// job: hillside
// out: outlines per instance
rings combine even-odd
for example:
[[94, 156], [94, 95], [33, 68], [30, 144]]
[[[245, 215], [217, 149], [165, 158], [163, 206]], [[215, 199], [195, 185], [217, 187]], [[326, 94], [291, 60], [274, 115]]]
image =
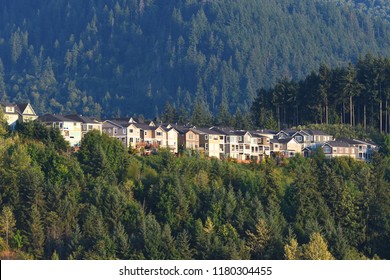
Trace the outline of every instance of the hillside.
[[[15, 134], [5, 137], [0, 110], [0, 258], [33, 259], [160, 259], [343, 259], [390, 258], [390, 183], [390, 136], [387, 137], [381, 153], [375, 155], [371, 164], [343, 157], [325, 160], [324, 154], [318, 153], [312, 158], [295, 157], [278, 162], [270, 158], [264, 163], [241, 164], [196, 156], [176, 157], [168, 151], [145, 157], [129, 155], [120, 141], [95, 131], [86, 134], [77, 153], [67, 153], [65, 142], [59, 131], [33, 122], [22, 125]], [[312, 252], [311, 247], [319, 248]]]
[[352, 7], [327, 1], [295, 0], [272, 1], [266, 0], [217, 1], [175, 0], [164, 1], [142, 0], [103, 0], [91, 1], [59, 0], [55, 1], [37, 0], [33, 1], [3, 0], [0, 12], [0, 99], [12, 101], [31, 101], [38, 113], [47, 112], [65, 113], [76, 112], [86, 115], [113, 116], [140, 114], [150, 117], [160, 115], [167, 101], [177, 108], [189, 112], [197, 105], [205, 111], [217, 112], [222, 104], [228, 105], [230, 111], [234, 113], [237, 107], [247, 112], [256, 95], [257, 88], [274, 86], [276, 80], [284, 76], [296, 79], [302, 78], [323, 63], [332, 66], [344, 65], [369, 52], [375, 55], [390, 56], [390, 28], [388, 23]]

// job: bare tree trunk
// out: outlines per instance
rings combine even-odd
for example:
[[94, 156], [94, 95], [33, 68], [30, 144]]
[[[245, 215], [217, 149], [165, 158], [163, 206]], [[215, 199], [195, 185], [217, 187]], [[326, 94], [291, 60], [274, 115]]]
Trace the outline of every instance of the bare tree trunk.
[[345, 103], [343, 100], [343, 116], [342, 123], [345, 124], [346, 123], [345, 112]]
[[327, 103], [325, 108], [326, 120], [326, 125], [330, 124], [329, 123], [329, 116], [328, 109], [328, 105]]
[[383, 130], [383, 118], [382, 103], [382, 97], [380, 100], [380, 107], [379, 105], [380, 109], [379, 108], [380, 112], [379, 110], [380, 115], [379, 118], [380, 118], [379, 123], [379, 130], [381, 134]]
[[350, 97], [350, 125], [353, 126], [353, 105], [352, 94]]
[[363, 119], [364, 125], [364, 129], [368, 128], [367, 127], [367, 115], [366, 112], [367, 114], [366, 110], [367, 112], [366, 105], [365, 103], [364, 105], [364, 121]]
[[385, 107], [385, 133], [389, 133], [389, 125], [388, 110], [388, 101], [386, 98]]

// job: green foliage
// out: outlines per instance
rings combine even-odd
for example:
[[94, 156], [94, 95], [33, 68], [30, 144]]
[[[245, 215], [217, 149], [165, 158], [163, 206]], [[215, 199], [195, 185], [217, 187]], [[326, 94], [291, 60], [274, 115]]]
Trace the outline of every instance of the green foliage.
[[321, 152], [312, 158], [296, 157], [279, 164], [270, 159], [262, 163], [242, 164], [190, 156], [176, 157], [166, 150], [144, 158], [129, 154], [120, 142], [95, 132], [87, 134], [78, 152], [68, 153], [45, 144], [33, 135], [24, 131], [7, 138], [0, 145], [0, 180], [2, 213], [0, 219], [0, 255], [7, 254], [13, 258], [58, 259], [317, 259], [356, 259], [379, 258], [388, 259], [390, 255], [389, 160], [385, 153], [377, 153], [370, 164], [346, 158], [325, 159]]
[[[172, 111], [179, 110], [182, 116], [181, 122], [189, 122], [183, 113], [200, 123], [208, 120], [199, 119], [199, 113], [220, 112], [221, 117], [238, 111], [247, 112], [256, 95], [256, 89], [272, 87], [280, 77], [300, 79], [317, 68], [325, 61], [331, 66], [344, 65], [369, 52], [388, 56], [390, 32], [388, 21], [388, 5], [386, 1], [364, 1], [364, 5], [338, 5], [339, 2], [348, 3], [352, 1], [306, 0], [261, 1], [257, 0], [197, 1], [178, 0], [174, 1], [116, 1], [100, 0], [92, 1], [60, 0], [52, 2], [36, 0], [28, 4], [19, 0], [5, 0], [0, 21], [1, 44], [0, 49], [0, 100], [5, 101], [31, 101], [37, 112], [73, 113], [77, 112], [84, 115], [109, 116], [144, 114], [149, 117], [162, 116], [164, 121], [172, 121]], [[294, 102], [293, 112], [305, 109], [288, 96], [284, 97], [290, 90], [277, 92], [280, 103], [280, 116], [289, 116], [285, 102]], [[271, 116], [278, 121], [276, 112], [264, 112], [264, 116]], [[165, 107], [168, 101], [171, 108]]]
[[254, 100], [251, 107], [252, 117], [256, 125], [262, 127], [275, 127], [274, 120], [279, 128], [295, 126], [302, 127], [301, 124], [317, 124], [306, 126], [313, 129], [322, 129], [329, 132], [336, 137], [367, 138], [369, 132], [376, 141], [382, 141], [380, 133], [390, 133], [389, 113], [390, 85], [387, 78], [390, 70], [390, 59], [386, 57], [374, 57], [369, 54], [358, 59], [354, 66], [351, 62], [347, 66], [330, 69], [329, 65], [320, 65], [318, 73], [312, 72], [299, 82], [285, 78], [277, 81], [275, 85], [269, 89], [263, 88], [259, 90], [257, 96]]

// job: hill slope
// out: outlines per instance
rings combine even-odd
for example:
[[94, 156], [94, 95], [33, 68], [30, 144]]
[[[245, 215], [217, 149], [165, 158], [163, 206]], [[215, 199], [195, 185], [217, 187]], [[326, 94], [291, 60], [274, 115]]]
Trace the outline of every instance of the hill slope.
[[390, 24], [348, 8], [328, 1], [292, 0], [274, 1], [264, 0], [218, 1], [174, 0], [164, 1], [142, 0], [106, 0], [88, 1], [66, 0], [51, 1], [41, 0], [30, 1], [4, 0], [0, 10], [0, 94], [2, 100], [30, 100], [38, 112], [51, 111], [59, 113], [76, 112], [88, 115], [114, 116], [141, 113], [151, 117], [160, 114], [167, 100], [178, 108], [191, 111], [195, 103], [203, 104], [204, 110], [217, 111], [221, 103], [228, 104], [233, 113], [237, 107], [247, 110], [256, 95], [256, 88], [272, 86], [279, 77], [301, 78], [323, 63], [333, 66], [339, 66], [368, 52], [383, 55], [390, 55]]

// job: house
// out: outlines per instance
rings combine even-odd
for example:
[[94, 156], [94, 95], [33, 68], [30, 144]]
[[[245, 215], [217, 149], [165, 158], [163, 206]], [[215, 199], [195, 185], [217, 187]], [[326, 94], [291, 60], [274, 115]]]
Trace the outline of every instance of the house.
[[330, 158], [337, 157], [345, 156], [349, 157], [356, 158], [356, 147], [352, 146], [348, 143], [346, 141], [336, 140], [335, 141], [331, 141], [327, 142], [321, 146], [326, 158]]
[[250, 131], [252, 138], [251, 153], [252, 151], [252, 159], [257, 160], [263, 160], [265, 157], [270, 156], [271, 146], [270, 140], [274, 138], [273, 137], [274, 134], [263, 134], [259, 131]]
[[38, 120], [47, 126], [50, 127], [58, 128], [66, 141], [68, 141], [72, 147], [79, 146], [82, 138], [82, 122], [70, 119], [64, 116], [60, 115], [45, 114], [45, 115], [39, 117]]
[[201, 147], [200, 144], [200, 135], [205, 134], [195, 128], [190, 128], [185, 134], [185, 148], [189, 150], [202, 151], [204, 151], [204, 147]]
[[195, 129], [199, 132], [199, 143], [200, 147], [204, 149], [205, 153], [206, 156], [210, 157], [214, 157], [220, 159], [224, 158], [225, 154], [225, 137], [224, 133], [210, 129], [211, 128], [199, 128]]
[[22, 122], [26, 122], [36, 120], [38, 117], [32, 107], [30, 103], [19, 103], [19, 104], [4, 102], [0, 102], [0, 105], [3, 111], [5, 119], [10, 127], [14, 128], [17, 122], [17, 121]]
[[178, 142], [179, 138], [179, 133], [175, 128], [171, 127], [172, 128], [165, 128], [166, 132], [167, 139], [166, 140], [166, 145], [170, 150], [172, 153], [177, 154], [179, 151], [179, 146]]
[[348, 143], [351, 147], [355, 148], [355, 158], [358, 160], [370, 161], [372, 158], [374, 152], [378, 150], [378, 147], [374, 142], [370, 141], [365, 141], [356, 139], [340, 138], [342, 139], [338, 139], [338, 141], [342, 141]]
[[[234, 159], [238, 160], [239, 158], [239, 144], [238, 140], [240, 136], [241, 138], [241, 133], [236, 133], [236, 132], [233, 128], [227, 127], [220, 128], [216, 127], [211, 127], [210, 129], [218, 133], [223, 136], [223, 143], [224, 149], [223, 158], [230, 159]], [[222, 145], [222, 141], [221, 140], [220, 145]]]
[[[153, 124], [152, 126], [148, 124], [142, 123], [134, 123], [134, 126], [137, 128], [140, 133], [140, 142], [137, 143], [136, 146], [138, 149], [143, 148], [149, 153], [152, 150], [158, 148], [159, 143], [155, 140], [156, 130], [158, 127]], [[164, 138], [163, 134], [158, 136], [161, 138], [160, 142]], [[161, 129], [158, 131], [162, 133]]]
[[178, 134], [177, 136], [178, 148], [178, 149], [185, 150], [186, 148], [186, 134], [191, 128], [195, 128], [193, 126], [189, 126], [173, 124], [169, 124], [165, 127], [168, 129], [170, 129], [172, 128], [176, 130]]
[[274, 139], [270, 140], [271, 148], [271, 154], [275, 155], [276, 154], [280, 154], [284, 157], [288, 157], [287, 158], [295, 156], [297, 153], [301, 153], [302, 149], [302, 145], [298, 142], [297, 142], [295, 138], [289, 137], [290, 138], [278, 139]]
[[297, 142], [301, 144], [302, 148], [311, 147], [313, 143], [313, 136], [309, 134], [310, 133], [304, 130], [300, 130], [300, 131], [295, 132], [291, 137], [295, 139]]
[[81, 122], [82, 133], [82, 137], [88, 132], [94, 130], [98, 130], [96, 131], [102, 132], [102, 122], [98, 121], [97, 119], [79, 115], [75, 114], [71, 114], [69, 115], [65, 115], [66, 118], [76, 121]]
[[238, 137], [238, 153], [239, 151], [238, 160], [241, 161], [248, 161], [252, 159], [251, 144], [252, 146], [252, 136], [250, 132], [248, 131], [242, 130], [238, 130], [233, 133]]
[[127, 130], [130, 123], [126, 122], [127, 121], [111, 120], [105, 120], [102, 125], [102, 132], [106, 133], [107, 134], [111, 137], [115, 138], [122, 142], [123, 145], [127, 147], [129, 146], [129, 142]]
[[282, 130], [275, 134], [274, 138], [281, 139], [291, 138], [296, 132], [298, 132], [297, 130], [285, 129], [283, 130]]
[[152, 138], [153, 138], [152, 142], [158, 145], [158, 147], [167, 147], [167, 133], [166, 128], [165, 128], [161, 125], [159, 126], [150, 126], [152, 129]]

